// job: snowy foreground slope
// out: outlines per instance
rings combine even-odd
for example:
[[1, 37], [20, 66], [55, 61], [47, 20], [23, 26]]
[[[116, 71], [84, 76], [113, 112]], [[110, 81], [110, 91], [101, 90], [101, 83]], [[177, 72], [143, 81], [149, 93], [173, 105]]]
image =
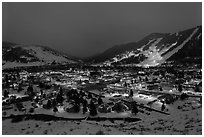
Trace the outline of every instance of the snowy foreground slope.
[[[131, 114], [131, 112], [125, 112], [108, 114], [99, 113], [99, 116], [104, 116], [113, 117], [117, 116], [124, 117], [137, 117], [141, 119], [141, 121], [133, 122], [128, 122], [119, 120], [111, 121], [108, 120], [104, 121], [91, 121], [87, 120], [77, 121], [62, 121], [64, 120], [57, 121], [53, 120], [44, 122], [39, 120], [29, 120], [23, 119], [17, 122], [14, 122], [10, 119], [3, 119], [2, 123], [3, 131], [2, 129], [3, 134], [33, 134], [53, 134], [51, 135], [58, 134], [72, 134], [83, 135], [96, 134], [127, 135], [137, 134], [146, 135], [150, 134], [151, 135], [157, 134], [160, 135], [202, 135], [202, 106], [199, 101], [194, 98], [190, 98], [182, 101], [180, 99], [172, 104], [167, 105], [168, 112], [171, 115], [166, 115], [152, 111], [150, 114], [142, 113], [140, 112], [136, 115]], [[62, 113], [58, 112], [54, 114], [54, 111], [42, 111], [39, 113], [49, 113], [50, 115], [54, 115], [58, 117], [80, 117], [85, 116], [81, 113]], [[151, 107], [157, 108], [159, 104], [156, 104]], [[7, 114], [12, 113], [8, 111]]]
[[74, 59], [49, 48], [41, 46], [28, 46], [20, 45], [16, 44], [10, 45], [6, 42], [3, 42], [3, 57], [2, 55], [3, 60], [2, 61], [3, 69], [8, 68], [18, 67], [23, 66], [36, 66], [55, 63], [61, 64], [66, 63], [76, 63], [79, 61], [75, 59]]

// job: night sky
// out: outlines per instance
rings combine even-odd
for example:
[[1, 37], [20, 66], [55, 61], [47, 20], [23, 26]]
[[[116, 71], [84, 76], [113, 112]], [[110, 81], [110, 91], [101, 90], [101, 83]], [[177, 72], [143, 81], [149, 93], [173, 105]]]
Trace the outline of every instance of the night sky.
[[131, 3], [69, 3], [71, 2], [63, 3], [22, 3], [3, 3], [2, 16], [2, 28], [3, 30], [2, 35], [3, 41], [7, 41], [24, 44], [40, 45], [44, 45], [75, 56], [80, 57], [90, 56], [101, 52], [115, 45], [131, 42], [135, 42], [147, 35], [154, 32], [176, 32], [200, 25], [202, 24], [202, 3], [151, 3], [137, 3], [139, 2]]

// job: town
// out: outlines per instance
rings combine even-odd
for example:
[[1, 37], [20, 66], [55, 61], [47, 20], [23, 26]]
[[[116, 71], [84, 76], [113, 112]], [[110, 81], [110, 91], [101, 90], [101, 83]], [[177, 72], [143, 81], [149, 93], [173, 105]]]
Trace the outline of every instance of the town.
[[76, 120], [81, 120], [102, 121], [106, 120], [113, 121], [117, 120], [133, 122], [140, 121], [144, 119], [167, 117], [173, 117], [179, 113], [185, 112], [189, 112], [202, 107], [202, 75], [201, 66], [197, 65], [186, 67], [173, 64], [174, 65], [165, 64], [157, 67], [144, 68], [131, 66], [101, 66], [79, 65], [69, 65], [59, 66], [55, 65], [51, 66], [42, 66], [36, 69], [36, 67], [29, 67], [3, 70], [2, 79], [3, 94], [2, 103], [2, 115], [3, 119], [13, 119], [14, 122], [20, 120], [20, 122], [24, 116], [35, 117], [41, 114], [45, 115], [45, 119], [49, 116], [53, 116], [56, 118], [62, 118]]

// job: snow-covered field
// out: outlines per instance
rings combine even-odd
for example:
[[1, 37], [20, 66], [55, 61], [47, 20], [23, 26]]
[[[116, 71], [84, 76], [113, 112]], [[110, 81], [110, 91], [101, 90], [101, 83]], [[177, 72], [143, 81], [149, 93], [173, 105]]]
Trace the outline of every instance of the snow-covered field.
[[[166, 113], [167, 111], [171, 115], [166, 115], [159, 113], [151, 111], [149, 114], [145, 112], [143, 113], [139, 112], [136, 116], [133, 116], [129, 111], [120, 113], [111, 113], [107, 114], [99, 113], [99, 116], [106, 116], [111, 117], [117, 116], [126, 117], [137, 117], [143, 120], [134, 122], [127, 122], [119, 120], [111, 121], [107, 120], [98, 122], [99, 121], [91, 121], [87, 120], [77, 121], [48, 121], [46, 122], [34, 120], [23, 120], [19, 122], [12, 123], [11, 119], [3, 119], [2, 124], [2, 129], [3, 134], [23, 134], [21, 135], [28, 134], [61, 134], [59, 135], [68, 134], [86, 135], [97, 134], [106, 134], [119, 135], [126, 134], [124, 135], [133, 134], [140, 134], [151, 135], [155, 134], [164, 135], [202, 135], [202, 106], [196, 98], [190, 98], [183, 101], [179, 100], [171, 104], [167, 105]], [[55, 114], [52, 111], [48, 112], [43, 112], [52, 114], [56, 116], [67, 117], [78, 117], [87, 116], [87, 114], [84, 115], [80, 113], [76, 114], [70, 113], [62, 113], [58, 112]], [[155, 108], [157, 107], [160, 108], [159, 104], [155, 103], [152, 107]], [[143, 96], [139, 102], [146, 96]], [[137, 96], [135, 99], [139, 97]]]

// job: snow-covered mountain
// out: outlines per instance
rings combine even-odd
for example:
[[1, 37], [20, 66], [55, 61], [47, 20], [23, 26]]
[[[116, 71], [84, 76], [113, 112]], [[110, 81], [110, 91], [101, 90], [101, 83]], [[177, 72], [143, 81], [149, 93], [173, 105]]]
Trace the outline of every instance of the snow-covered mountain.
[[73, 63], [77, 63], [80, 61], [76, 59], [68, 56], [59, 52], [54, 50], [47, 47], [41, 46], [22, 45], [8, 42], [3, 42], [2, 45], [2, 61], [3, 69], [5, 68], [9, 68], [23, 66], [35, 66], [51, 64], [60, 64]]
[[189, 58], [194, 59], [202, 59], [202, 28], [203, 27], [200, 26], [186, 30], [174, 33], [154, 33], [149, 35], [143, 39], [137, 42], [125, 44], [117, 46], [115, 46], [110, 49], [99, 55], [94, 57], [92, 60], [95, 63], [112, 64], [135, 64], [139, 66], [156, 66], [165, 62], [171, 60], [175, 61], [182, 60]]
[[[200, 63], [202, 59], [202, 29], [201, 25], [196, 27], [174, 33], [153, 33], [145, 37], [141, 40], [137, 42], [128, 43], [128, 44], [117, 45], [107, 50], [101, 54], [84, 59], [85, 63], [86, 62], [97, 64], [109, 64], [107, 65], [116, 64], [122, 65], [129, 64], [134, 64], [140, 66], [156, 66], [161, 64], [167, 61], [184, 61], [189, 60], [192, 62], [196, 61]], [[2, 42], [2, 54], [3, 54], [2, 58], [3, 68], [6, 68], [22, 66], [32, 66], [48, 64], [57, 63], [57, 64], [72, 63], [77, 63], [82, 61], [78, 59], [61, 53], [47, 47], [41, 46], [33, 46], [25, 45], [27, 46], [6, 42]]]

